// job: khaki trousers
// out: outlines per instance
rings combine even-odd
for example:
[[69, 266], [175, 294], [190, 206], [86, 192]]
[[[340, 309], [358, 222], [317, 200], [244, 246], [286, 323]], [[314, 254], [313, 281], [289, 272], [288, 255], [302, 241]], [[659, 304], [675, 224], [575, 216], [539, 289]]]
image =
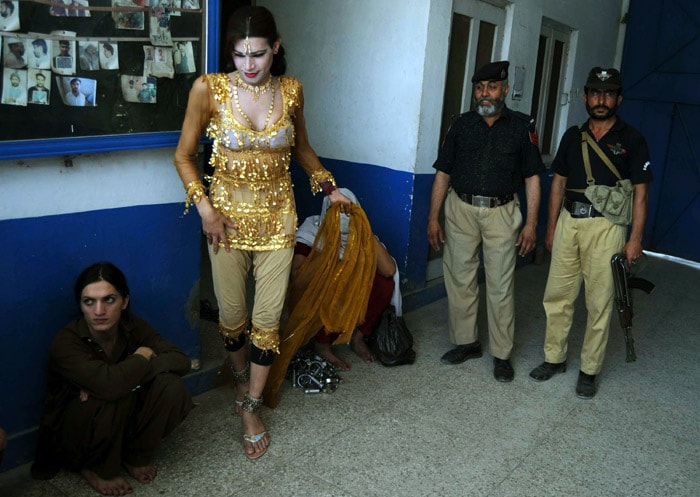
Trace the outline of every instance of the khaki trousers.
[[233, 249], [229, 252], [221, 249], [215, 255], [210, 244], [209, 254], [212, 270], [213, 285], [219, 309], [219, 322], [228, 328], [239, 328], [247, 323], [248, 313], [246, 285], [249, 271], [252, 263], [255, 283], [254, 299], [251, 322], [257, 327], [266, 330], [279, 330], [279, 325], [288, 286], [293, 254], [293, 247], [269, 251], [246, 251]]
[[546, 362], [561, 363], [567, 359], [567, 341], [573, 319], [575, 301], [579, 294], [582, 279], [585, 287], [585, 299], [588, 315], [581, 356], [581, 371], [594, 376], [600, 373], [604, 359], [613, 307], [614, 284], [610, 261], [613, 255], [619, 252], [625, 244], [626, 227], [614, 224], [603, 217], [575, 219], [567, 211], [562, 209], [555, 230], [551, 263], [543, 303], [547, 319], [544, 349]]
[[487, 313], [491, 355], [501, 359], [509, 359], [512, 350], [514, 333], [514, 274], [516, 255], [515, 245], [522, 220], [518, 198], [507, 204], [492, 208], [472, 206], [461, 200], [451, 189], [445, 201], [445, 227], [446, 241], [443, 262], [445, 286], [448, 298], [448, 321], [450, 341], [457, 346], [478, 341], [477, 315], [479, 300], [478, 276], [479, 260], [479, 251], [482, 246], [486, 281]]

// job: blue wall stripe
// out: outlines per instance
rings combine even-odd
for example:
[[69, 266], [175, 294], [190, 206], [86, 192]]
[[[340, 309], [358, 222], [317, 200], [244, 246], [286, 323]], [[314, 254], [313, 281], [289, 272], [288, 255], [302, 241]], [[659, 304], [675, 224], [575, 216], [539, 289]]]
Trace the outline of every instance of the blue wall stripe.
[[3, 380], [2, 397], [0, 404], [0, 424], [10, 433], [26, 430], [37, 424], [45, 394], [45, 370], [48, 348], [55, 332], [79, 312], [73, 297], [73, 284], [78, 272], [91, 263], [102, 260], [110, 260], [119, 266], [127, 276], [132, 294], [132, 312], [148, 320], [164, 336], [184, 349], [190, 357], [198, 358], [200, 354], [198, 330], [191, 328], [185, 305], [199, 276], [200, 260], [200, 221], [196, 214], [182, 218], [182, 204], [143, 206], [0, 222], [0, 235], [5, 243], [0, 246], [0, 292], [2, 329], [0, 333], [0, 376]]

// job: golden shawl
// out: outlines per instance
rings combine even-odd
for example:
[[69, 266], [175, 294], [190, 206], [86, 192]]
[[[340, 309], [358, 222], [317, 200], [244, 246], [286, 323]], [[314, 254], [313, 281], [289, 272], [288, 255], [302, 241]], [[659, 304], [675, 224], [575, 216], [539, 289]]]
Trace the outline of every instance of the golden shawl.
[[353, 204], [351, 208], [348, 237], [342, 259], [340, 259], [340, 206], [336, 204], [330, 207], [320, 227], [311, 252], [290, 283], [286, 304], [289, 316], [281, 334], [280, 353], [274, 360], [264, 391], [265, 404], [272, 408], [276, 407], [278, 392], [290, 362], [301, 346], [305, 345], [323, 327], [327, 333], [342, 333], [335, 343], [348, 343], [355, 328], [364, 321], [370, 293], [377, 265], [376, 247], [370, 225], [365, 213], [359, 205]]

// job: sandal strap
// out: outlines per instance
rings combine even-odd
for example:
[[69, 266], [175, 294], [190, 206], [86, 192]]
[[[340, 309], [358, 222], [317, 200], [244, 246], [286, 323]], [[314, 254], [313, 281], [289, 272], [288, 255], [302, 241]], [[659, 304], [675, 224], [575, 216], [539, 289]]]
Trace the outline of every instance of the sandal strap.
[[235, 371], [233, 364], [231, 366], [232, 377], [237, 384], [241, 384], [249, 382], [250, 378], [250, 362], [247, 362], [245, 368], [239, 371]]
[[249, 395], [249, 393], [246, 393], [241, 407], [245, 412], [254, 413], [259, 411], [262, 405], [263, 401], [263, 397], [256, 399]]
[[262, 439], [263, 439], [266, 434], [266, 432], [262, 432], [262, 433], [254, 435], [243, 435], [244, 440], [249, 443], [254, 444], [258, 442]]

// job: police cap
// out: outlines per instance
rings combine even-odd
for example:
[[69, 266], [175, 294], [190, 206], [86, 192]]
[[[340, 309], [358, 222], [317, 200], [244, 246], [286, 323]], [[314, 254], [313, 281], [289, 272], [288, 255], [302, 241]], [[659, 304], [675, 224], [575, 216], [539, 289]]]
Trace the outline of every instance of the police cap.
[[509, 61], [499, 61], [495, 62], [491, 62], [478, 69], [474, 74], [471, 80], [472, 84], [479, 81], [497, 81], [506, 80], [508, 77], [508, 73]]
[[621, 75], [617, 69], [613, 68], [604, 69], [600, 67], [593, 67], [589, 73], [585, 86], [585, 88], [597, 90], [620, 90], [622, 86]]

